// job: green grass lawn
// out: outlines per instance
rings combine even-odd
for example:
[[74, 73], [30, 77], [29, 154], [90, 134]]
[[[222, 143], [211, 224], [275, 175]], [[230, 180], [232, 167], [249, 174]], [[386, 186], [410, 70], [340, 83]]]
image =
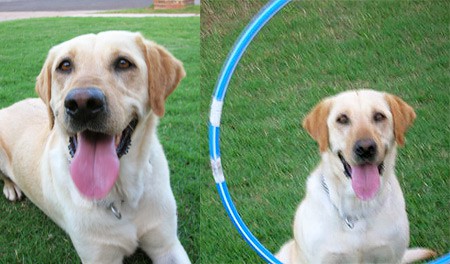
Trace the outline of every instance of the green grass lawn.
[[[401, 97], [415, 108], [418, 118], [408, 133], [406, 147], [399, 149], [396, 171], [405, 196], [410, 224], [411, 246], [430, 247], [442, 255], [450, 250], [449, 207], [449, 154], [450, 148], [449, 73], [449, 26], [448, 1], [293, 1], [271, 20], [249, 46], [236, 70], [229, 87], [221, 123], [221, 158], [231, 195], [242, 217], [256, 237], [272, 252], [276, 252], [282, 244], [292, 237], [291, 227], [295, 210], [304, 195], [306, 178], [319, 162], [318, 147], [301, 127], [301, 121], [309, 110], [322, 98], [349, 89], [369, 88], [393, 93]], [[239, 34], [266, 1], [232, 1], [202, 0], [201, 41], [201, 86], [203, 126], [206, 130], [211, 95], [223, 62]], [[219, 199], [210, 169], [205, 135], [202, 145], [203, 152], [202, 171], [200, 261], [206, 263], [263, 263], [260, 259], [241, 238], [228, 219]]]
[[[49, 49], [54, 45], [81, 34], [111, 30], [121, 30], [140, 31], [145, 36], [164, 46], [183, 62], [188, 76], [168, 99], [165, 117], [161, 121], [158, 132], [170, 165], [173, 190], [178, 204], [179, 234], [181, 241], [192, 261], [198, 264], [199, 250], [198, 238], [199, 234], [199, 184], [198, 177], [200, 152], [198, 148], [201, 127], [198, 112], [198, 101], [200, 72], [199, 63], [199, 17], [189, 18], [56, 18], [22, 20], [0, 23], [0, 108], [5, 107], [15, 102], [28, 97], [36, 97], [34, 90], [35, 78], [39, 73]], [[27, 199], [14, 203], [8, 202], [1, 194], [0, 201], [0, 263], [80, 263], [69, 237]], [[125, 263], [148, 263], [149, 261], [141, 251], [126, 260]], [[3, 182], [0, 182], [0, 188], [3, 189]]]

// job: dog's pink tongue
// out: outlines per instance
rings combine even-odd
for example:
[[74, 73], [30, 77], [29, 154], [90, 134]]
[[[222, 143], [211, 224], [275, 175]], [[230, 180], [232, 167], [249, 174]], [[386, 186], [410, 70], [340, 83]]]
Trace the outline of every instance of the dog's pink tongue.
[[376, 194], [380, 186], [380, 177], [379, 173], [378, 166], [374, 165], [363, 165], [361, 166], [352, 166], [351, 168], [352, 186], [355, 193], [358, 198], [362, 200], [368, 200], [373, 198]]
[[73, 180], [80, 193], [86, 197], [92, 199], [101, 199], [105, 197], [112, 188], [119, 174], [119, 159], [116, 153], [114, 136], [109, 136], [84, 132], [79, 134], [78, 139], [78, 143], [75, 155], [70, 165], [70, 173]]

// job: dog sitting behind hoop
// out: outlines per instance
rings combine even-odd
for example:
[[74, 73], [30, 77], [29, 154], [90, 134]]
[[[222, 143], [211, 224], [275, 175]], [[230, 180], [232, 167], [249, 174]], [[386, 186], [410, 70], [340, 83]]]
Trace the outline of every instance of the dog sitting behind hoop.
[[409, 227], [403, 195], [394, 171], [397, 147], [404, 144], [404, 135], [415, 119], [414, 110], [400, 98], [390, 94], [368, 90], [358, 90], [345, 92], [326, 99], [319, 103], [306, 117], [303, 124], [308, 133], [318, 142], [321, 155], [321, 163], [308, 178], [306, 195], [297, 210], [293, 227], [294, 238], [285, 244], [277, 254], [277, 258], [286, 264], [291, 263], [407, 263], [435, 256], [433, 251], [426, 249], [407, 249], [409, 242]]

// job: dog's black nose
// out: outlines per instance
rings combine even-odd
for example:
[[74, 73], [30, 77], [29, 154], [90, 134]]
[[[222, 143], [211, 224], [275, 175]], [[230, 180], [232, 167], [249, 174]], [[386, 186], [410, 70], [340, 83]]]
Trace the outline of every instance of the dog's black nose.
[[100, 89], [96, 88], [75, 88], [68, 93], [65, 99], [64, 104], [66, 112], [69, 116], [77, 120], [81, 121], [85, 121], [94, 118], [106, 110], [106, 98], [104, 94]]
[[363, 161], [373, 161], [377, 153], [377, 146], [376, 142], [372, 139], [363, 139], [359, 140], [355, 143], [353, 151], [357, 158], [362, 160]]

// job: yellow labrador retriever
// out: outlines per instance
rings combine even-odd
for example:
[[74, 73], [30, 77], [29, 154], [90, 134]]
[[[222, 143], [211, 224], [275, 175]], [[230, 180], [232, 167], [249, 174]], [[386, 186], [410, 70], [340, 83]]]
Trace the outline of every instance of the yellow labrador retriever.
[[138, 33], [119, 31], [109, 31], [96, 34], [82, 35], [52, 48], [37, 79], [36, 90], [41, 98], [24, 100], [0, 111], [0, 173], [5, 183], [3, 191], [7, 199], [14, 201], [24, 194], [62, 228], [68, 233], [83, 263], [122, 263], [123, 257], [133, 253], [139, 245], [151, 257], [154, 263], [190, 263], [189, 259], [177, 236], [176, 205], [169, 182], [169, 169], [162, 147], [157, 138], [156, 128], [159, 117], [163, 116], [165, 100], [185, 75], [182, 63], [161, 46], [145, 39]]
[[297, 210], [293, 227], [294, 238], [283, 246], [277, 256], [284, 264], [293, 263], [405, 263], [431, 257], [436, 253], [426, 249], [407, 250], [409, 242], [409, 227], [403, 195], [394, 171], [397, 145], [404, 145], [404, 134], [415, 118], [414, 110], [400, 98], [390, 94], [369, 90], [358, 90], [345, 92], [323, 100], [305, 118], [303, 125], [312, 137], [318, 142], [321, 154], [321, 163], [308, 178], [306, 195]]

